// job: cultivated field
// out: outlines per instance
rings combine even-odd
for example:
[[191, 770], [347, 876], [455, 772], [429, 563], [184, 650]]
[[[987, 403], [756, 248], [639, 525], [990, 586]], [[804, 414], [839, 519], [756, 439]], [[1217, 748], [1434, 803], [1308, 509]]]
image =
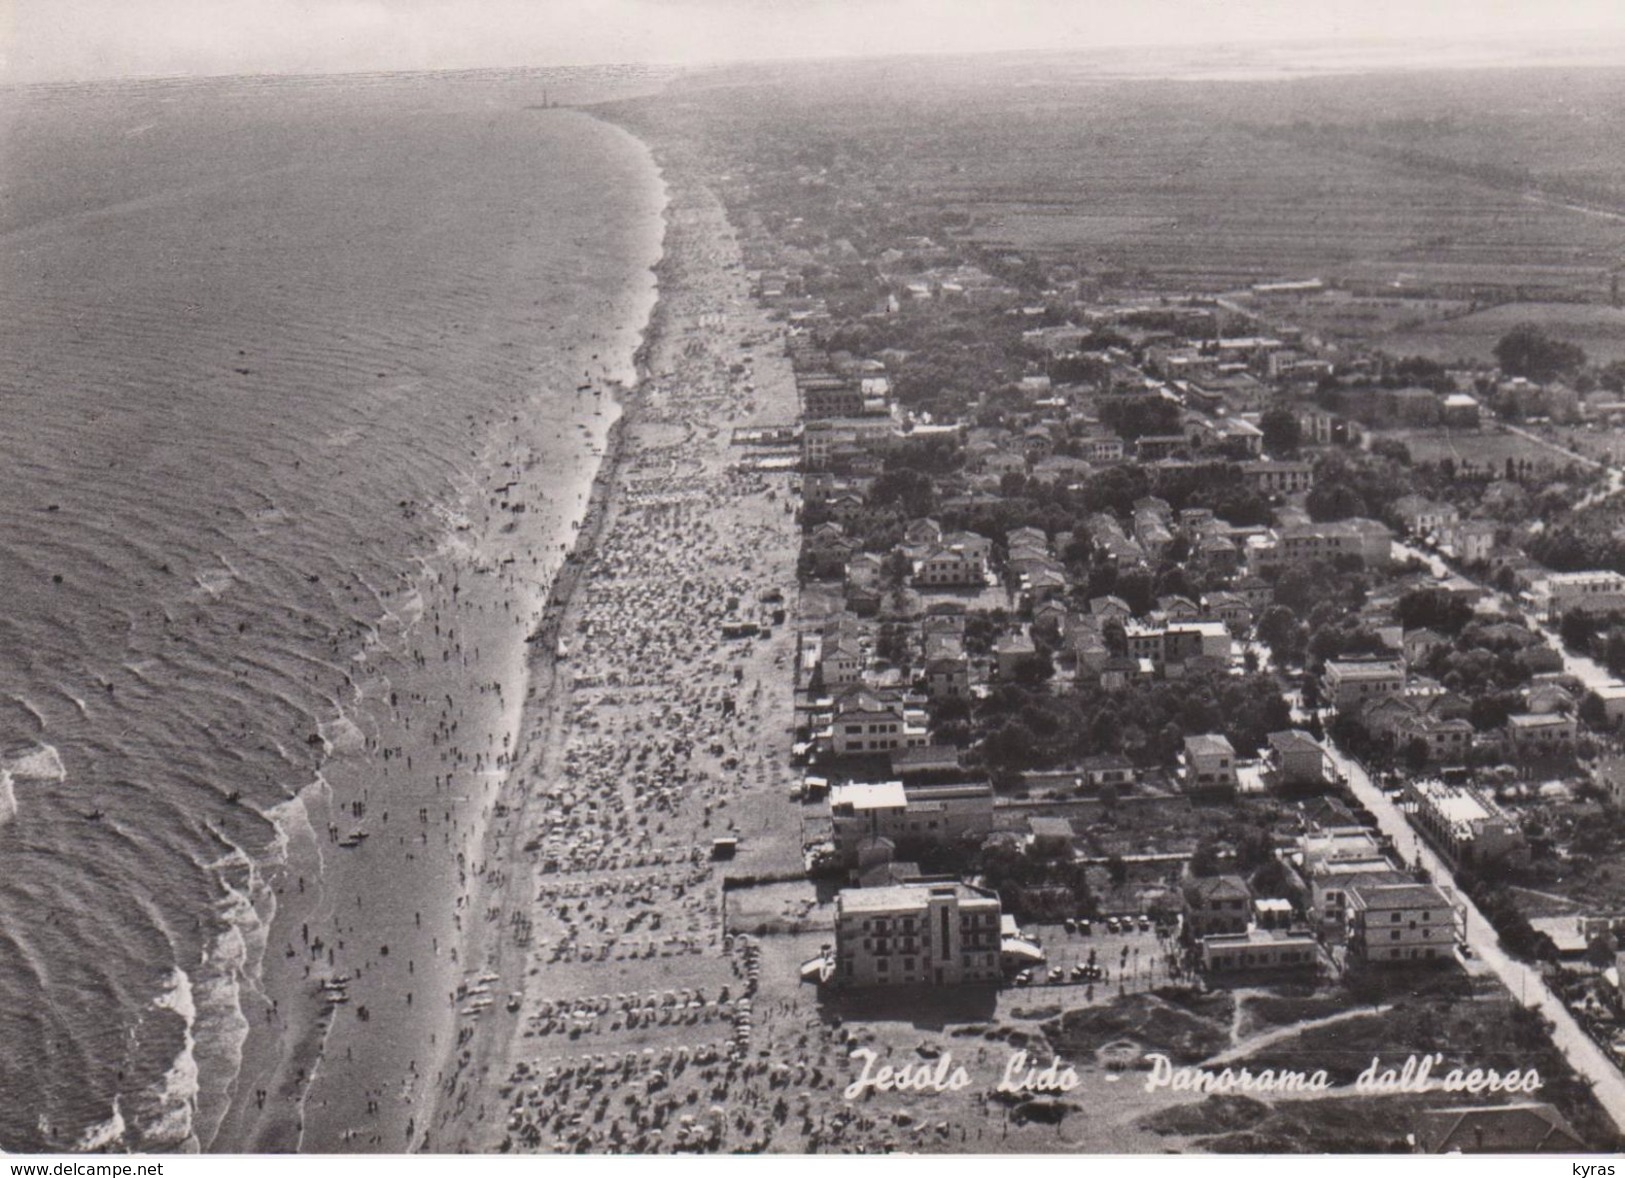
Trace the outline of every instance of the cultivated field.
[[[1625, 89], [1617, 70], [1553, 75], [1549, 87], [1510, 89], [1494, 71], [1431, 76], [1377, 75], [1264, 82], [1104, 81], [1097, 72], [1046, 61], [1041, 85], [1031, 64], [1013, 60], [957, 74], [952, 67], [897, 61], [775, 68], [771, 76], [745, 70], [674, 91], [682, 99], [657, 116], [707, 140], [739, 182], [797, 191], [812, 224], [824, 221], [834, 190], [862, 200], [867, 221], [834, 212], [833, 232], [858, 234], [877, 216], [924, 227], [943, 215], [978, 242], [1070, 262], [1115, 281], [1229, 291], [1259, 281], [1317, 276], [1376, 299], [1402, 291], [1451, 299], [1576, 297], [1605, 302], [1612, 270], [1625, 256], [1625, 172], [1616, 145], [1625, 134]], [[750, 85], [755, 102], [736, 102], [740, 83]]]
[[1527, 461], [1537, 467], [1560, 468], [1571, 462], [1554, 449], [1519, 433], [1488, 431], [1483, 432], [1445, 429], [1403, 429], [1372, 432], [1373, 441], [1386, 440], [1398, 441], [1407, 446], [1414, 462], [1438, 462], [1448, 458], [1459, 466], [1466, 464], [1479, 468], [1502, 469], [1508, 457], [1520, 462]]
[[1625, 359], [1625, 309], [1605, 305], [1552, 303], [1507, 303], [1455, 318], [1439, 319], [1418, 328], [1397, 330], [1375, 339], [1376, 344], [1396, 356], [1418, 355], [1446, 363], [1461, 360], [1479, 363], [1493, 362], [1493, 348], [1501, 336], [1516, 324], [1528, 322], [1542, 325], [1553, 337], [1580, 345], [1590, 359], [1603, 362]]

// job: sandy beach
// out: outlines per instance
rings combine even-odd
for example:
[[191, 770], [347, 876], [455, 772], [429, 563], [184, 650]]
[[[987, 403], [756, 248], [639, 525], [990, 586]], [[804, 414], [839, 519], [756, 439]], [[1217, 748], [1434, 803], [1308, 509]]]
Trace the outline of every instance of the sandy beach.
[[[588, 528], [577, 582], [559, 626], [565, 658], [537, 643], [531, 678], [536, 707], [527, 714], [509, 787], [512, 808], [503, 830], [493, 830], [478, 907], [488, 918], [472, 931], [463, 957], [494, 978], [489, 990], [505, 1000], [465, 1021], [437, 1101], [433, 1125], [420, 1149], [485, 1151], [512, 1148], [507, 1078], [541, 1055], [572, 1054], [584, 1020], [611, 1023], [650, 1058], [738, 1053], [757, 979], [754, 953], [725, 935], [721, 873], [710, 857], [714, 838], [741, 840], [729, 873], [795, 872], [801, 864], [801, 819], [788, 797], [792, 715], [787, 664], [794, 637], [772, 611], [794, 607], [796, 534], [788, 476], [737, 469], [743, 451], [729, 444], [733, 427], [793, 419], [796, 394], [778, 328], [750, 301], [732, 229], [709, 191], [668, 170], [671, 198], [658, 304], [601, 515]], [[768, 634], [750, 640], [721, 637], [727, 619], [766, 623]]]

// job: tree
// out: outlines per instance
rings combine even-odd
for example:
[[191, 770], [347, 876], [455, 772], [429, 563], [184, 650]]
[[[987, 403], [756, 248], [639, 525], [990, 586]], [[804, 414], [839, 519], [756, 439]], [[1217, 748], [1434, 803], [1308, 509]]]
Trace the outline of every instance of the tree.
[[1106, 867], [1110, 878], [1114, 886], [1122, 886], [1128, 880], [1128, 865], [1120, 855], [1114, 854], [1109, 857]]
[[1103, 399], [1100, 406], [1101, 422], [1126, 441], [1133, 441], [1143, 436], [1164, 436], [1178, 433], [1181, 415], [1179, 404], [1155, 395], [1133, 394], [1129, 395], [1116, 395]]
[[1312, 519], [1318, 522], [1328, 522], [1366, 515], [1368, 509], [1364, 498], [1353, 488], [1340, 482], [1317, 483], [1306, 497], [1306, 505]]
[[1190, 861], [1190, 869], [1193, 875], [1201, 877], [1209, 877], [1219, 875], [1221, 866], [1216, 845], [1212, 839], [1204, 837], [1198, 843]]
[[1025, 656], [1018, 660], [1014, 669], [1014, 680], [1025, 687], [1037, 687], [1053, 677], [1055, 668], [1052, 658], [1046, 653], [1041, 651]]
[[1283, 455], [1295, 453], [1301, 444], [1302, 430], [1297, 418], [1291, 411], [1283, 407], [1274, 407], [1264, 412], [1260, 419], [1264, 447], [1270, 454]]
[[1526, 322], [1516, 325], [1501, 337], [1494, 347], [1494, 353], [1498, 366], [1508, 375], [1525, 377], [1536, 382], [1545, 382], [1584, 366], [1586, 358], [1584, 350], [1577, 345], [1551, 338], [1540, 325]]
[[1416, 736], [1407, 741], [1403, 750], [1403, 754], [1407, 767], [1414, 773], [1420, 774], [1427, 767], [1430, 757], [1430, 752], [1428, 744], [1424, 738]]
[[1580, 703], [1578, 710], [1578, 717], [1585, 725], [1594, 731], [1602, 731], [1610, 727], [1604, 702], [1595, 692], [1587, 692]]
[[1256, 633], [1258, 640], [1268, 646], [1276, 663], [1281, 664], [1295, 663], [1302, 657], [1305, 641], [1302, 628], [1292, 610], [1284, 605], [1273, 605], [1268, 607], [1258, 622]]
[[901, 468], [887, 471], [876, 478], [866, 497], [867, 504], [874, 507], [899, 506], [910, 517], [929, 516], [936, 508], [935, 484], [928, 474], [910, 468]]

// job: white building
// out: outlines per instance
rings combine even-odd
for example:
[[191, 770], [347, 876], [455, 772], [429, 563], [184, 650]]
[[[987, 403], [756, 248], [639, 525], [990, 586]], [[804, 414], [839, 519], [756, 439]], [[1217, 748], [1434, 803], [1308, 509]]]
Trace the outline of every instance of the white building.
[[1357, 711], [1367, 704], [1383, 698], [1401, 695], [1404, 690], [1406, 675], [1403, 663], [1389, 660], [1327, 660], [1322, 675], [1322, 701], [1340, 711]]
[[1625, 610], [1625, 576], [1609, 571], [1555, 573], [1535, 582], [1530, 591], [1536, 611], [1545, 621], [1558, 622], [1566, 613], [1601, 614]]
[[995, 982], [1000, 978], [1001, 906], [996, 894], [955, 882], [940, 883], [922, 882], [867, 889], [843, 889], [836, 900], [836, 984], [851, 988], [891, 985], [951, 985], [966, 982]]
[[1347, 923], [1349, 952], [1352, 959], [1374, 963], [1417, 962], [1451, 957], [1462, 934], [1460, 912], [1446, 893], [1435, 884], [1403, 883], [1368, 886], [1357, 885], [1349, 889]]
[[1186, 736], [1184, 743], [1184, 777], [1187, 788], [1195, 790], [1232, 789], [1237, 785], [1235, 751], [1227, 737], [1217, 734]]
[[839, 785], [830, 792], [830, 812], [837, 848], [848, 857], [854, 856], [860, 843], [869, 838], [886, 838], [895, 844], [916, 841], [945, 844], [990, 833], [993, 825], [993, 792], [987, 783], [908, 786], [895, 782]]
[[1437, 781], [1417, 781], [1410, 784], [1408, 792], [1415, 805], [1409, 820], [1454, 864], [1483, 864], [1521, 855], [1525, 850], [1524, 837], [1516, 821], [1480, 791], [1468, 786], [1456, 786]]

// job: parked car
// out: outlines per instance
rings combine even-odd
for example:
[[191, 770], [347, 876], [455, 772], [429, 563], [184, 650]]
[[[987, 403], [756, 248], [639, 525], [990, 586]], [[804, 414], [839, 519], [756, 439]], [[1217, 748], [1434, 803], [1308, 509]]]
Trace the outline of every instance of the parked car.
[[1048, 981], [1053, 984], [1064, 982], [1066, 977], [1064, 969], [1060, 967], [1053, 967], [1048, 974]]
[[1092, 935], [1092, 923], [1089, 919], [1081, 918], [1077, 922], [1077, 927], [1079, 934], [1087, 936]]

